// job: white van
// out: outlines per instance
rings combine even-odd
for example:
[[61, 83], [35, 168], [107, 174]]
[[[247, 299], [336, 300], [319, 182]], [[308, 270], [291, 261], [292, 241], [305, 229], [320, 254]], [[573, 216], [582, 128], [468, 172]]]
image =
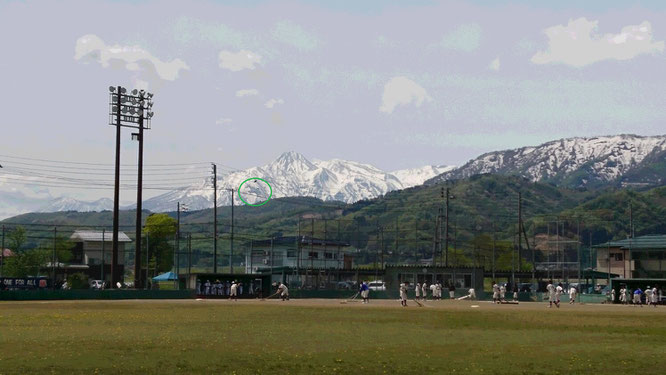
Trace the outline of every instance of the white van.
[[385, 291], [386, 289], [385, 283], [382, 281], [372, 281], [368, 283], [368, 285], [369, 289], [375, 291]]

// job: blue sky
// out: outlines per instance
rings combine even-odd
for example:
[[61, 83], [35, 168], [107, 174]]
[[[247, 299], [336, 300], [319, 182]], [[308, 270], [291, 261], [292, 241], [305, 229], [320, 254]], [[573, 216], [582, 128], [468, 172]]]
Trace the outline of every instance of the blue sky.
[[[107, 125], [107, 86], [116, 85], [145, 88], [155, 93], [153, 128], [146, 135], [146, 164], [216, 161], [239, 169], [266, 163], [285, 151], [295, 150], [312, 159], [339, 158], [369, 163], [387, 171], [430, 164], [460, 164], [486, 151], [538, 144], [557, 138], [625, 133], [648, 135], [664, 133], [664, 112], [666, 13], [664, 2], [594, 1], [588, 2], [472, 1], [189, 1], [90, 1], [0, 1], [0, 43], [3, 47], [0, 77], [6, 88], [0, 95], [3, 118], [3, 154], [35, 158], [113, 163], [114, 129]], [[123, 161], [134, 162], [137, 153], [128, 130], [123, 139]]]

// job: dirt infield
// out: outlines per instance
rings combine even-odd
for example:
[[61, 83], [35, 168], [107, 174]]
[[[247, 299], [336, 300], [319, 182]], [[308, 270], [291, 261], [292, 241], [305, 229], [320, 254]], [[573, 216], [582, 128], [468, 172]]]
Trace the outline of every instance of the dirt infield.
[[56, 301], [12, 301], [0, 302], [0, 307], [36, 304], [115, 304], [132, 303], [190, 305], [194, 304], [229, 305], [252, 305], [304, 307], [356, 308], [361, 309], [386, 308], [429, 310], [427, 309], [446, 310], [505, 311], [510, 310], [530, 311], [543, 310], [564, 311], [597, 312], [611, 313], [616, 312], [624, 314], [634, 312], [642, 314], [651, 313], [666, 314], [666, 306], [641, 306], [613, 304], [574, 304], [562, 303], [559, 308], [554, 307], [550, 308], [547, 302], [521, 302], [517, 304], [494, 304], [489, 301], [450, 300], [430, 301], [419, 301], [424, 307], [420, 307], [412, 300], [408, 300], [408, 307], [401, 307], [399, 300], [390, 300], [382, 299], [372, 300], [367, 304], [363, 304], [358, 300], [330, 299], [291, 299], [286, 301], [276, 298], [267, 300], [251, 299], [240, 299], [236, 302], [225, 299], [199, 299], [153, 300], [149, 299], [141, 300], [78, 300]]
[[521, 302], [517, 304], [494, 304], [489, 301], [460, 301], [454, 300], [426, 301], [420, 301], [424, 306], [420, 307], [413, 301], [409, 299], [407, 308], [401, 306], [399, 300], [372, 300], [367, 304], [338, 299], [291, 299], [287, 301], [273, 299], [264, 301], [250, 300], [229, 301], [225, 300], [208, 300], [194, 301], [199, 303], [250, 304], [260, 303], [267, 304], [277, 304], [287, 306], [304, 306], [311, 307], [315, 306], [330, 307], [357, 308], [363, 309], [381, 307], [381, 308], [414, 309], [475, 310], [492, 311], [519, 310], [550, 310], [573, 311], [598, 311], [611, 312], [615, 311], [625, 313], [631, 311], [642, 312], [658, 312], [666, 314], [666, 306], [653, 307], [612, 304], [574, 304], [562, 303], [558, 309], [554, 306], [549, 308], [548, 302]]

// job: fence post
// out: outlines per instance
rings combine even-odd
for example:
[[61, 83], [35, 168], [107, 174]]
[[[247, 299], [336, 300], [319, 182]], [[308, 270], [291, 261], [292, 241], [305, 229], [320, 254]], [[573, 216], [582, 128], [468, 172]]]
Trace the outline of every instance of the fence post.
[[5, 239], [5, 225], [2, 225], [2, 241], [0, 251], [0, 276], [3, 276], [4, 266], [4, 259]]
[[52, 289], [55, 290], [55, 266], [56, 256], [57, 236], [57, 227], [54, 227], [53, 247], [52, 262], [51, 260], [52, 270]]
[[104, 257], [105, 255], [105, 228], [103, 228], [102, 233], [102, 240], [101, 259], [101, 279], [103, 284], [105, 283], [104, 274], [105, 261]]

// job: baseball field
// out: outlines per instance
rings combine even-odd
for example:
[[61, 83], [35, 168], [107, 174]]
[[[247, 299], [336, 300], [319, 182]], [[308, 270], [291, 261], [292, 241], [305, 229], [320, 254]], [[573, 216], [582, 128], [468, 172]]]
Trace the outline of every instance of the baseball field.
[[343, 303], [339, 300], [244, 301], [210, 300], [68, 301], [0, 302], [0, 374], [125, 374], [132, 373], [155, 374], [412, 374], [662, 374], [666, 372], [666, 308], [600, 305], [563, 305], [559, 310], [542, 303], [522, 303], [518, 305], [494, 305], [488, 302], [460, 301], [436, 301], [419, 308], [412, 300], [405, 309], [396, 301], [372, 301], [367, 305], [355, 302]]

